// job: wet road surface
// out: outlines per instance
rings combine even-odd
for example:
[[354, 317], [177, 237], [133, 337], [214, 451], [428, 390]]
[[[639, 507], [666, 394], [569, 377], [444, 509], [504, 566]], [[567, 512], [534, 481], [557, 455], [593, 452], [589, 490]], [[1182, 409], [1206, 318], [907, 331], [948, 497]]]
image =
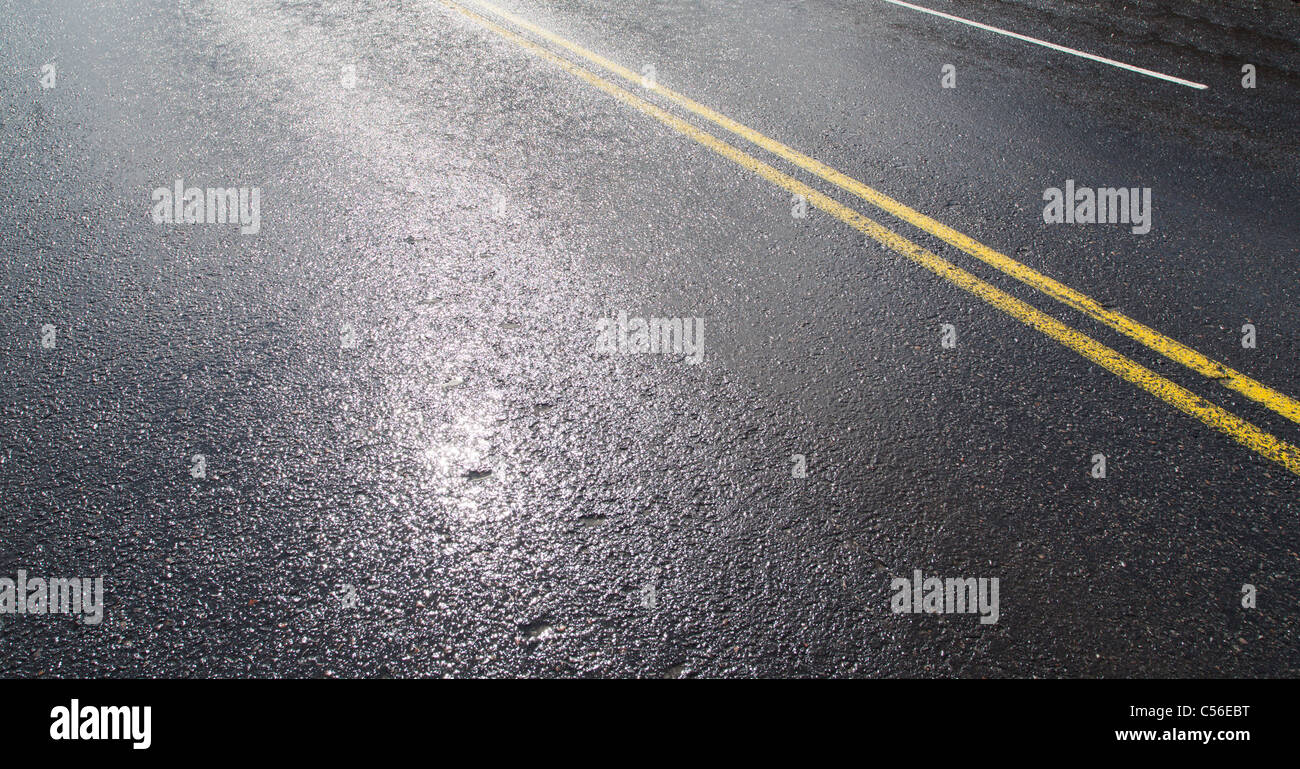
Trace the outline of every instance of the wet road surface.
[[[4, 2], [0, 54], [0, 576], [104, 577], [104, 621], [0, 612], [0, 675], [26, 676], [1295, 676], [1300, 668], [1300, 424], [1291, 399], [1300, 395], [1299, 181], [1300, 9], [1293, 3], [918, 2], [921, 6], [1204, 85], [1195, 89], [878, 0], [720, 2], [182, 2]], [[1066, 186], [1151, 188], [1151, 225], [1045, 223], [1044, 192]], [[896, 613], [894, 579], [929, 576], [1000, 580], [997, 623], [969, 614]], [[258, 189], [257, 224], [159, 222], [158, 192], [181, 187]], [[686, 322], [701, 353], [636, 353], [604, 341], [620, 316]], [[899, 204], [885, 209], [751, 138], [794, 150]], [[1091, 315], [1048, 294], [1035, 274], [1096, 302]], [[756, 133], [747, 138], [671, 98], [675, 92]], [[1031, 269], [1020, 280], [977, 254]], [[1188, 353], [1215, 362], [1212, 376], [1187, 364]], [[598, 65], [603, 56], [642, 82]]]

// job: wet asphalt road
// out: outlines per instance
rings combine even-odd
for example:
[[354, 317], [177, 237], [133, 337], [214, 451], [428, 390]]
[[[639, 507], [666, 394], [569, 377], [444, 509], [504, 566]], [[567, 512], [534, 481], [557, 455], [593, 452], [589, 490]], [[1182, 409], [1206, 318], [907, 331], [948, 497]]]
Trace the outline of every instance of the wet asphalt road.
[[[794, 218], [790, 194], [432, 0], [0, 3], [0, 575], [104, 575], [105, 621], [0, 614], [0, 675], [21, 676], [1291, 676], [1300, 672], [1300, 478], [817, 210]], [[921, 2], [929, 7], [1206, 84], [1200, 92], [872, 0], [612, 3], [503, 0], [503, 7], [756, 128], [1286, 394], [1300, 395], [1300, 161], [1300, 6], [1290, 2]], [[1300, 427], [768, 155], [762, 158], [1287, 442], [1300, 442]], [[1153, 231], [1139, 237], [1124, 226], [1045, 225], [1042, 192], [1065, 183], [1153, 188]], [[180, 178], [189, 186], [259, 187], [261, 230], [154, 223], [150, 193]], [[1000, 619], [890, 613], [891, 580], [918, 569], [928, 576], [1000, 578]], [[605, 354], [596, 348], [596, 320], [617, 315], [704, 318], [704, 357]], [[1245, 62], [1258, 65], [1257, 89], [1240, 87]], [[1257, 325], [1257, 348], [1242, 348], [1240, 326]], [[57, 85], [41, 88], [41, 65], [56, 62]], [[1094, 453], [1107, 455], [1107, 478], [1091, 477]], [[806, 455], [807, 478], [793, 478], [791, 454]], [[957, 88], [940, 88], [942, 65], [955, 66]], [[957, 331], [956, 348], [940, 346], [942, 323]], [[1257, 607], [1242, 607], [1242, 585], [1257, 587]]]

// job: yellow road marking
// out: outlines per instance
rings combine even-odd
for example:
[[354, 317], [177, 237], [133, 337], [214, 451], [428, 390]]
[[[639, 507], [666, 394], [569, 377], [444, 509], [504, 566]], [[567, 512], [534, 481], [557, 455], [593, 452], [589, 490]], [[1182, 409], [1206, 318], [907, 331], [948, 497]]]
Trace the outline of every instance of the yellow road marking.
[[450, 0], [439, 0], [443, 5], [646, 114], [787, 191], [804, 196], [810, 204], [830, 214], [878, 242], [1039, 331], [1086, 358], [1265, 457], [1279, 463], [1300, 476], [1300, 448], [1283, 441], [1007, 293], [811, 187], [680, 118], [527, 39]]
[[[1294, 422], [1300, 423], [1300, 402], [1177, 341], [1121, 313], [1106, 308], [1094, 299], [973, 239], [831, 167], [782, 143], [731, 119], [679, 93], [655, 83], [648, 88], [701, 117], [784, 159], [969, 254], [998, 270], [1048, 295], [1158, 353], [1268, 408]], [[483, 0], [472, 0], [484, 9], [561, 47], [639, 86], [643, 81], [639, 74]]]

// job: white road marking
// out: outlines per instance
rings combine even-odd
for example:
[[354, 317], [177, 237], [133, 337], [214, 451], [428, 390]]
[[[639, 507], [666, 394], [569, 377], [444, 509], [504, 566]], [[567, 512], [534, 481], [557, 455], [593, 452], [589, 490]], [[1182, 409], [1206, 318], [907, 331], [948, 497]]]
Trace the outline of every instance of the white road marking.
[[1025, 35], [966, 19], [899, 0], [883, 0], [886, 2], [961, 23], [988, 31], [1004, 35], [1091, 60], [1196, 89], [1208, 89], [1208, 85], [1194, 82], [1085, 52], [1045, 41]]

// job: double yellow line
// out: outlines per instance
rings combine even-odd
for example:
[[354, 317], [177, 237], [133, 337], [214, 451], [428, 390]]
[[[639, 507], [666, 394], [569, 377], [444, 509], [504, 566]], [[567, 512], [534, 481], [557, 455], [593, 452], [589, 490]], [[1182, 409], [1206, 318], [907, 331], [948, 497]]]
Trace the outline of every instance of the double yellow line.
[[[439, 0], [443, 5], [655, 119], [774, 184], [793, 193], [892, 250], [927, 269], [1247, 447], [1300, 475], [1300, 450], [1020, 300], [854, 210], [675, 115], [453, 0]], [[965, 252], [996, 269], [1081, 312], [1149, 348], [1300, 424], [1299, 402], [1180, 343], [991, 248], [790, 147], [658, 84], [647, 84], [647, 89], [769, 152], [780, 157]], [[479, 8], [570, 52], [631, 83], [641, 85], [641, 75], [482, 0], [474, 0]]]

